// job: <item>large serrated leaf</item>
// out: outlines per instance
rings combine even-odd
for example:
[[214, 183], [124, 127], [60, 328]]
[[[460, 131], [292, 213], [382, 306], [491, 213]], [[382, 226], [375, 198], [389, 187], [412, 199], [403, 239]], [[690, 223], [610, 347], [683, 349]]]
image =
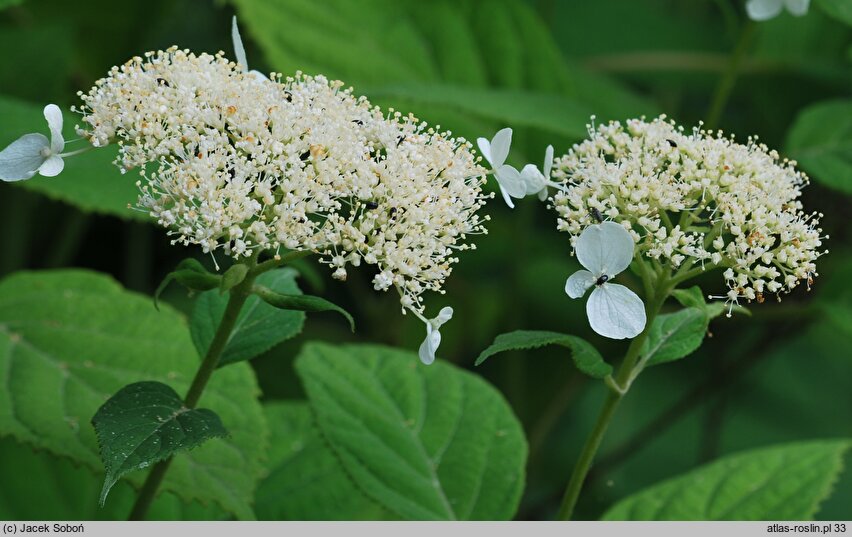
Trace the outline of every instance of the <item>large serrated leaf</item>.
[[[125, 291], [110, 278], [87, 271], [63, 270], [19, 273], [0, 281], [0, 384], [9, 388], [0, 392], [0, 435], [10, 435], [31, 445], [73, 459], [97, 471], [102, 471], [95, 433], [88, 422], [102, 404], [124, 385], [141, 380], [159, 381], [175, 387], [180, 394], [186, 390], [199, 364], [183, 319], [169, 307], [157, 313], [148, 297]], [[267, 429], [257, 397], [260, 393], [251, 369], [245, 363], [218, 372], [212, 378], [199, 404], [218, 413], [231, 435], [177, 456], [162, 486], [189, 500], [214, 501], [241, 518], [253, 518], [250, 502], [267, 445]], [[146, 474], [138, 471], [127, 478], [139, 485]]]
[[786, 143], [786, 149], [790, 157], [797, 160], [800, 166], [822, 185], [847, 193], [852, 193], [852, 100], [839, 100], [818, 103], [805, 108], [798, 116], [788, 132]]
[[376, 520], [393, 518], [392, 515], [358, 489], [316, 427], [308, 404], [304, 402], [273, 402], [263, 405], [271, 433], [271, 448], [268, 466], [270, 472], [259, 485], [256, 494], [255, 507], [258, 518], [262, 520]]
[[[304, 324], [305, 314], [300, 311], [281, 310], [263, 302], [258, 296], [252, 295], [246, 301], [219, 362], [220, 367], [226, 365], [256, 357], [276, 345], [299, 334]], [[217, 289], [201, 293], [195, 304], [190, 322], [190, 328], [193, 342], [200, 355], [206, 354], [227, 305], [228, 295], [222, 295]], [[289, 267], [270, 271], [260, 275], [255, 281], [280, 293], [295, 294], [301, 293], [295, 281], [297, 273]]]
[[592, 345], [579, 337], [548, 331], [518, 331], [498, 335], [490, 346], [481, 352], [475, 363], [477, 365], [481, 364], [488, 358], [498, 353], [507, 351], [532, 349], [554, 344], [566, 347], [571, 350], [571, 356], [578, 369], [594, 378], [603, 378], [612, 373], [612, 368]]
[[[138, 494], [129, 483], [121, 482], [116, 484], [105, 507], [99, 506], [98, 495], [103, 485], [102, 471], [98, 471], [96, 475], [91, 469], [77, 465], [68, 460], [43, 452], [35, 452], [33, 448], [19, 443], [10, 438], [0, 439], [0, 483], [15, 483], [14, 487], [0, 487], [0, 520], [54, 520], [58, 521], [93, 520], [125, 520]], [[213, 504], [203, 506], [197, 502], [188, 503], [180, 500], [172, 492], [164, 492], [155, 499], [147, 517], [152, 520], [226, 520], [229, 515]]]
[[320, 430], [359, 489], [398, 517], [417, 520], [506, 520], [514, 516], [523, 488], [527, 448], [521, 425], [502, 396], [480, 378], [444, 362], [423, 366], [415, 354], [378, 346], [356, 345], [338, 347], [311, 342], [296, 360], [296, 369], [305, 387]]
[[[35, 191], [55, 199], [74, 205], [82, 210], [111, 215], [126, 219], [148, 220], [147, 214], [129, 209], [128, 205], [135, 205], [139, 192], [133, 175], [122, 175], [112, 163], [116, 155], [117, 146], [110, 146], [68, 158], [63, 172], [58, 177], [44, 177], [37, 175], [29, 180], [14, 182], [15, 185]], [[23, 134], [35, 132], [49, 133], [43, 114], [42, 107], [5, 97], [0, 97], [0, 115], [3, 119], [3, 127], [0, 133], [0, 150]], [[64, 116], [66, 139], [70, 139], [73, 125], [80, 122], [80, 117], [64, 111]], [[84, 141], [73, 145], [67, 145], [66, 150], [82, 149]]]
[[826, 440], [789, 444], [754, 450], [726, 457], [685, 474], [653, 486], [619, 502], [604, 515], [605, 520], [808, 520], [814, 516], [820, 503], [830, 494], [832, 485], [842, 470], [843, 455], [852, 445], [849, 440]]
[[648, 336], [644, 343], [640, 352], [643, 358], [649, 366], [681, 359], [695, 351], [701, 344], [705, 336], [709, 321], [708, 313], [703, 309], [696, 307], [689, 307], [676, 312], [657, 316], [652, 323]]
[[122, 476], [132, 471], [144, 468], [169, 457], [178, 451], [191, 449], [212, 438], [227, 436], [227, 432], [216, 414], [208, 409], [191, 409], [184, 406], [181, 398], [172, 388], [160, 382], [142, 381], [125, 386], [99, 408], [92, 420], [99, 441], [101, 455], [107, 471], [99, 502], [104, 504], [109, 491]]

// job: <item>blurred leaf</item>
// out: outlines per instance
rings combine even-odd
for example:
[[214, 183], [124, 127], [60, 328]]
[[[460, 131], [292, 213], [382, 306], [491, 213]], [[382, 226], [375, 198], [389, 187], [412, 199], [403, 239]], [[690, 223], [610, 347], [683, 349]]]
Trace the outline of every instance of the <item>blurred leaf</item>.
[[0, 10], [23, 3], [23, 0], [0, 0]]
[[[0, 50], [14, 51], [14, 54], [4, 54], [3, 68], [0, 72], [0, 86], [7, 97], [14, 97], [47, 104], [57, 92], [57, 86], [64, 85], [71, 71], [74, 46], [67, 46], [73, 40], [74, 28], [60, 21], [39, 21], [39, 24], [29, 24], [17, 26], [7, 25], [0, 26]], [[7, 6], [2, 6], [4, 0], [0, 0], [0, 10]], [[43, 117], [41, 122], [37, 127], [45, 126]], [[34, 132], [34, 128], [26, 132]], [[13, 133], [3, 133], [8, 136]], [[63, 46], [56, 45], [63, 42]]]
[[[0, 487], [0, 518], [7, 520], [47, 520], [51, 521], [100, 520], [126, 520], [138, 492], [125, 482], [117, 483], [111, 492], [108, 504], [103, 508], [98, 505], [98, 496], [102, 486], [102, 470], [96, 475], [91, 470], [45, 452], [36, 453], [32, 448], [7, 438], [0, 441], [0, 482], [16, 485]], [[204, 506], [196, 502], [185, 503], [169, 492], [164, 492], [155, 499], [148, 514], [148, 520], [219, 520], [226, 518], [226, 514], [214, 505]]]
[[135, 470], [142, 469], [170, 457], [178, 451], [191, 449], [212, 438], [227, 436], [227, 432], [216, 414], [208, 409], [192, 409], [184, 407], [182, 399], [173, 389], [162, 383], [147, 381], [126, 385], [98, 409], [92, 420], [98, 439], [102, 459], [106, 468], [106, 475], [99, 502], [104, 504], [109, 491], [122, 476]]
[[[62, 456], [66, 456], [97, 471], [102, 471], [95, 433], [88, 423], [99, 407], [122, 386], [142, 379], [166, 383], [185, 391], [199, 365], [184, 320], [170, 308], [154, 311], [149, 297], [127, 292], [108, 277], [87, 271], [63, 270], [17, 273], [0, 281], [0, 384], [10, 388], [0, 392], [0, 433]], [[245, 363], [219, 372], [211, 380], [199, 404], [218, 413], [231, 434], [176, 457], [162, 487], [188, 500], [214, 501], [241, 518], [252, 518], [250, 503], [267, 446], [267, 429], [257, 397], [259, 391], [251, 369]], [[136, 484], [141, 483], [144, 473], [137, 473], [127, 477]]]
[[571, 351], [572, 358], [577, 368], [591, 377], [601, 379], [612, 373], [612, 367], [606, 363], [598, 351], [588, 342], [578, 337], [554, 332], [542, 331], [523, 331], [519, 330], [497, 336], [491, 346], [482, 351], [474, 365], [480, 365], [488, 358], [498, 353], [513, 350], [533, 349], [554, 344], [568, 347]]
[[457, 109], [496, 123], [516, 127], [527, 127], [539, 129], [571, 138], [583, 138], [586, 134], [585, 124], [594, 112], [593, 108], [580, 106], [575, 100], [554, 94], [542, 94], [526, 91], [471, 88], [438, 84], [427, 85], [400, 85], [379, 87], [366, 91], [372, 96], [396, 102], [412, 102], [416, 106], [420, 104], [439, 105]]
[[788, 134], [786, 148], [791, 158], [796, 159], [804, 170], [825, 186], [852, 194], [852, 100], [820, 102], [803, 110], [796, 119]]
[[393, 518], [391, 514], [366, 496], [355, 486], [326, 442], [316, 428], [309, 406], [303, 402], [270, 402], [263, 406], [271, 432], [271, 448], [268, 464], [269, 474], [258, 486], [255, 498], [255, 507], [258, 518], [262, 520], [377, 520]]
[[847, 440], [827, 440], [789, 444], [754, 450], [726, 457], [678, 477], [668, 480], [620, 501], [604, 515], [604, 520], [807, 520], [812, 519], [822, 501], [828, 497], [843, 467], [841, 459], [852, 443]]
[[852, 3], [847, 0], [816, 0], [815, 3], [820, 9], [830, 16], [838, 20], [847, 24], [852, 25]]
[[709, 318], [705, 310], [697, 307], [689, 307], [674, 313], [660, 315], [655, 318], [651, 326], [648, 337], [645, 341], [640, 352], [648, 366], [678, 360], [690, 354], [700, 347], [707, 330]]
[[[121, 218], [148, 221], [147, 214], [129, 209], [127, 205], [134, 205], [139, 194], [133, 177], [120, 174], [112, 162], [116, 155], [117, 147], [111, 146], [68, 158], [62, 173], [56, 177], [36, 176], [28, 180], [15, 182], [14, 184], [43, 194], [52, 199], [63, 201], [86, 211], [117, 216]], [[0, 115], [3, 119], [3, 127], [0, 133], [0, 147], [4, 147], [24, 134], [34, 132], [48, 133], [47, 125], [43, 115], [43, 107], [0, 96]], [[73, 126], [80, 118], [64, 112], [64, 130], [66, 139], [71, 140]], [[66, 151], [72, 151], [87, 142], [66, 143]]]
[[[301, 311], [282, 310], [265, 303], [257, 295], [252, 295], [246, 301], [239, 315], [236, 325], [220, 359], [219, 367], [256, 357], [278, 344], [297, 335], [302, 331], [305, 315]], [[229, 297], [221, 294], [216, 289], [201, 294], [196, 301], [190, 321], [190, 330], [193, 342], [200, 356], [205, 356], [224, 313]], [[279, 292], [294, 294], [301, 293], [295, 281], [297, 273], [291, 268], [282, 268], [261, 274], [255, 281]]]
[[[309, 0], [273, 0], [268, 2], [234, 1], [251, 37], [255, 38], [274, 69], [288, 74], [300, 70], [341, 79], [375, 99], [399, 99], [433, 123], [439, 118], [431, 112], [432, 106], [444, 106], [441, 123], [470, 138], [490, 133], [470, 130], [466, 112], [494, 122], [487, 129], [498, 125], [527, 126], [551, 131], [575, 139], [586, 136], [585, 124], [593, 112], [604, 120], [657, 112], [656, 107], [606, 79], [567, 64], [543, 21], [526, 3], [516, 0], [436, 0], [427, 4], [389, 0], [367, 0], [354, 4], [346, 0], [332, 0], [318, 11]], [[448, 116], [446, 110], [454, 110], [458, 113]]]
[[418, 520], [509, 520], [516, 511], [524, 483], [524, 468], [527, 450], [522, 428], [502, 396], [480, 378], [442, 361], [426, 366], [419, 362], [416, 354], [379, 346], [353, 345], [337, 347], [311, 342], [296, 360], [296, 370], [304, 384], [320, 430], [357, 486], [384, 507], [402, 518]]

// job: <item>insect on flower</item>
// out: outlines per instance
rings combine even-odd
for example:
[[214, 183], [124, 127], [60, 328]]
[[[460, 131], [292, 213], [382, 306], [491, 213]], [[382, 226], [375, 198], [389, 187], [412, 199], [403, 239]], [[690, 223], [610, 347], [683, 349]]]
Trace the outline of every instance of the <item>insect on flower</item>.
[[626, 269], [632, 261], [634, 250], [634, 242], [628, 231], [617, 223], [609, 221], [588, 226], [577, 239], [575, 250], [580, 264], [587, 270], [579, 270], [569, 277], [565, 286], [566, 293], [572, 298], [581, 298], [590, 287], [595, 286], [587, 303], [587, 313], [592, 329], [599, 334], [612, 339], [634, 338], [644, 329], [646, 322], [646, 315], [643, 302], [635, 293], [622, 285], [611, 283], [612, 278]]

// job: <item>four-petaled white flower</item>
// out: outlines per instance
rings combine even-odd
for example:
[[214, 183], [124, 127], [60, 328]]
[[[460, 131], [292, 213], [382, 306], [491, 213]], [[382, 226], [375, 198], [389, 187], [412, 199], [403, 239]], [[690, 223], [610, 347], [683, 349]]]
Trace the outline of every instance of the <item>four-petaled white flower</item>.
[[435, 318], [426, 320], [427, 335], [419, 349], [419, 356], [421, 361], [427, 365], [431, 364], [435, 359], [435, 354], [441, 342], [441, 335], [439, 330], [441, 326], [452, 318], [453, 312], [453, 308], [449, 307], [443, 307]]
[[235, 15], [232, 20], [232, 36], [233, 46], [237, 62], [241, 67], [244, 73], [250, 73], [260, 79], [268, 80], [268, 77], [259, 71], [255, 70], [249, 70], [245, 51], [238, 28], [237, 18]]
[[771, 19], [779, 15], [784, 7], [794, 16], [804, 16], [808, 10], [810, 0], [749, 0], [746, 5], [746, 10], [749, 17], [756, 21], [763, 21]]
[[50, 177], [58, 175], [64, 168], [64, 164], [62, 152], [65, 144], [62, 134], [63, 119], [61, 111], [55, 104], [49, 104], [44, 109], [44, 116], [47, 121], [51, 135], [50, 141], [44, 134], [36, 133], [26, 134], [10, 144], [0, 154], [0, 179], [7, 181], [16, 181], [28, 179], [37, 173], [43, 176]]
[[556, 185], [550, 180], [550, 176], [552, 167], [554, 150], [551, 144], [546, 149], [543, 165], [543, 174], [534, 164], [528, 164], [521, 170], [521, 177], [526, 189], [526, 195], [537, 195], [542, 202], [547, 199], [548, 194], [547, 187]]
[[484, 138], [477, 138], [477, 144], [482, 154], [491, 166], [494, 176], [498, 183], [502, 195], [509, 208], [515, 208], [510, 197], [523, 198], [526, 194], [526, 187], [517, 168], [504, 164], [511, 144], [512, 128], [504, 128], [496, 133], [490, 142]]
[[566, 293], [572, 298], [581, 298], [589, 287], [595, 286], [587, 303], [587, 313], [592, 329], [600, 335], [614, 339], [633, 338], [643, 331], [646, 323], [646, 315], [643, 302], [636, 294], [624, 286], [611, 283], [613, 277], [626, 269], [632, 261], [634, 249], [634, 242], [629, 232], [624, 227], [614, 222], [608, 221], [602, 223], [588, 226], [577, 239], [575, 249], [578, 260], [586, 270], [579, 270], [568, 278], [565, 288]]

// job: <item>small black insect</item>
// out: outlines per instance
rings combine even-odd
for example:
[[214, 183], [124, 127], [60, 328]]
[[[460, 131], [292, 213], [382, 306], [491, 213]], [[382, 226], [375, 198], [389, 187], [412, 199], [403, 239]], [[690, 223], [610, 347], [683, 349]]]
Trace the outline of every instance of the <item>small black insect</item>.
[[377, 208], [379, 206], [377, 202], [373, 201], [370, 201], [365, 204], [367, 209], [369, 210], [373, 210]]
[[593, 207], [589, 209], [589, 213], [592, 217], [595, 220], [599, 223], [603, 222], [603, 217], [599, 210]]
[[609, 276], [605, 275], [601, 275], [597, 280], [595, 284], [595, 285], [599, 286], [605, 283], [609, 280]]
[[162, 78], [156, 78], [158, 85], [164, 86], [166, 87], [170, 87], [170, 85], [167, 80], [166, 80]]
[[673, 148], [677, 148], [678, 146], [678, 144], [674, 141], [670, 139], [667, 139], [668, 144]]
[[285, 91], [285, 100], [288, 102], [292, 102], [292, 93], [288, 91]]
[[400, 135], [397, 140], [396, 146], [398, 147], [402, 142], [404, 140], [404, 136]]
[[362, 120], [358, 119], [354, 120], [352, 120], [352, 122], [360, 126], [361, 126], [365, 123]]

